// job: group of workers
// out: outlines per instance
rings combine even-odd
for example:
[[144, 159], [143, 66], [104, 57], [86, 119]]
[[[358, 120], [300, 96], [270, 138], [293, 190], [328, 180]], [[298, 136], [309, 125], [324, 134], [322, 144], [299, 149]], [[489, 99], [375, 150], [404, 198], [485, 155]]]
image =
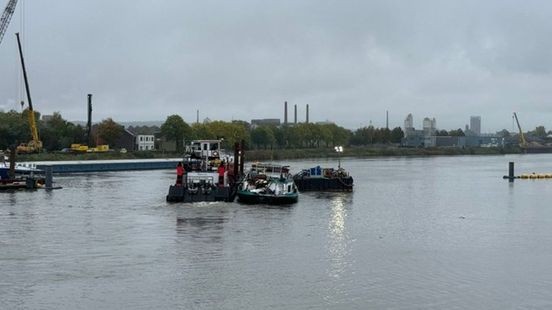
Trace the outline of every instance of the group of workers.
[[[181, 161], [177, 165], [176, 170], [177, 176], [176, 185], [180, 187], [183, 183], [183, 178], [186, 172], [184, 166]], [[219, 179], [218, 180], [219, 187], [224, 185], [224, 175], [226, 171], [225, 163], [226, 162], [222, 161], [217, 169]]]

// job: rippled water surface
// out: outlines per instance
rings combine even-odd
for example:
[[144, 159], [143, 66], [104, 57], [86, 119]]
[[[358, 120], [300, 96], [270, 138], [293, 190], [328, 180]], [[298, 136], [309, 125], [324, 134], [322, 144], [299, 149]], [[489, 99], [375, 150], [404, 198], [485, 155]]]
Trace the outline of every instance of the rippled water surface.
[[[169, 184], [175, 180], [174, 171], [146, 171], [69, 175], [55, 177], [62, 190], [51, 191], [0, 193], [0, 309], [255, 309], [272, 308], [377, 309], [448, 308], [469, 309], [552, 308], [552, 180], [519, 180], [512, 184], [502, 180], [509, 161], [515, 160], [518, 172], [552, 172], [552, 155], [516, 156], [346, 159], [341, 162], [354, 175], [356, 187], [354, 193], [302, 193], [297, 205], [282, 207], [228, 203], [168, 204], [165, 199]], [[334, 166], [334, 162], [290, 161], [294, 169], [318, 164]]]

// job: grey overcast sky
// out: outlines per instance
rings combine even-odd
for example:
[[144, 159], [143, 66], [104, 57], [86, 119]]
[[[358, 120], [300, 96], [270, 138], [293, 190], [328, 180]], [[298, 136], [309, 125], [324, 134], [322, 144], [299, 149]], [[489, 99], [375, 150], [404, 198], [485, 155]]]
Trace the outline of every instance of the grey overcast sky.
[[[512, 112], [517, 111], [524, 129], [529, 130], [541, 124], [552, 130], [552, 1], [465, 0], [453, 1], [369, 1], [281, 0], [277, 1], [91, 0], [20, 0], [20, 5], [0, 46], [0, 110], [18, 109], [18, 62], [15, 32], [22, 31], [25, 38], [25, 53], [35, 108], [44, 114], [59, 112], [68, 120], [84, 120], [86, 116], [86, 93], [94, 93], [94, 121], [111, 117], [117, 121], [164, 120], [168, 115], [179, 114], [188, 122], [195, 121], [195, 110], [200, 108], [201, 118], [222, 119], [283, 118], [283, 101], [288, 101], [292, 113], [294, 104], [298, 105], [299, 122], [304, 120], [305, 105], [309, 103], [312, 121], [330, 120], [348, 128], [385, 125], [385, 111], [389, 110], [391, 126], [402, 126], [407, 113], [413, 113], [416, 127], [421, 127], [423, 116], [435, 117], [439, 129], [464, 128], [471, 115], [481, 115], [483, 131], [512, 130]], [[2, 10], [8, 1], [2, 0]]]

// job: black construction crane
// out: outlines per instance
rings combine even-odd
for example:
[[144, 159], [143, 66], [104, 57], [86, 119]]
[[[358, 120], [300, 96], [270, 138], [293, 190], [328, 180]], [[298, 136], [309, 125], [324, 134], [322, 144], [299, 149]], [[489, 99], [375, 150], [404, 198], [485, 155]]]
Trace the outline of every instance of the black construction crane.
[[9, 1], [0, 19], [0, 42], [1, 44], [4, 35], [8, 27], [10, 21], [15, 10], [17, 4], [17, 0], [9, 0]]

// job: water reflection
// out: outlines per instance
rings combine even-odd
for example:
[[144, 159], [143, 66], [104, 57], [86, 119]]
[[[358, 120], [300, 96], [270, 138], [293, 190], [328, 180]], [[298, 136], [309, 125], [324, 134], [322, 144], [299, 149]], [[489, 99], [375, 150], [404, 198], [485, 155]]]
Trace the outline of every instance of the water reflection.
[[347, 228], [346, 223], [348, 214], [347, 206], [350, 206], [350, 194], [332, 194], [330, 197], [330, 210], [328, 227], [329, 233], [329, 249], [331, 268], [329, 273], [331, 277], [339, 278], [346, 269], [348, 264], [347, 259], [348, 251]]
[[10, 205], [15, 205], [17, 201], [16, 198], [16, 193], [12, 191], [5, 193], [8, 197], [7, 201], [8, 201]]
[[194, 207], [188, 206], [179, 208], [176, 219], [176, 228], [178, 249], [182, 255], [188, 256], [192, 262], [204, 261], [206, 259], [213, 259], [222, 255], [223, 249], [224, 227], [228, 220], [226, 213], [223, 209], [219, 209], [215, 206]]
[[[508, 185], [501, 178], [507, 157], [441, 157], [389, 160], [385, 159], [349, 160], [357, 185], [354, 193], [302, 193], [299, 202], [291, 207], [247, 206], [236, 203], [186, 204], [166, 204], [167, 184], [174, 182], [172, 172], [152, 171], [56, 177], [63, 189], [47, 194], [42, 191], [30, 192], [0, 193], [0, 297], [3, 309], [146, 308], [175, 309], [211, 308], [215, 309], [318, 308], [339, 309], [388, 308], [395, 309], [456, 308], [538, 308], [552, 303], [550, 296], [550, 271], [552, 212], [549, 201], [552, 197], [550, 182], [517, 182]], [[549, 157], [530, 156], [524, 161], [540, 165], [539, 171], [552, 170], [552, 162]], [[296, 162], [297, 166], [312, 166], [312, 162]], [[385, 240], [377, 239], [383, 232], [387, 233]]]
[[342, 241], [344, 237], [345, 221], [346, 214], [345, 209], [345, 204], [344, 200], [342, 196], [337, 196], [332, 200], [331, 205], [331, 209], [330, 224], [329, 226], [332, 237], [336, 240]]

